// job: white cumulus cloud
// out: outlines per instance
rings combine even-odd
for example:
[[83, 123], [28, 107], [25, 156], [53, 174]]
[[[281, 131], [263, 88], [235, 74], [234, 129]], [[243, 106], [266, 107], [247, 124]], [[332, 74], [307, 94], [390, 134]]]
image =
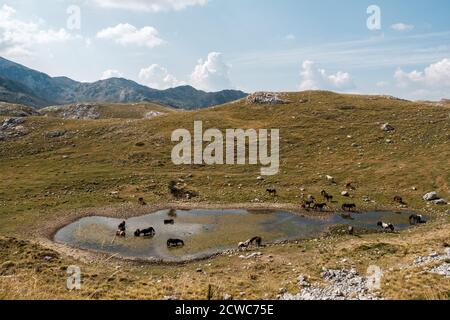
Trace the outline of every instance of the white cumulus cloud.
[[74, 38], [69, 32], [62, 28], [57, 30], [45, 28], [45, 21], [41, 20], [35, 21], [25, 21], [18, 18], [16, 10], [8, 5], [4, 5], [0, 7], [0, 53], [8, 56], [31, 55], [33, 46], [53, 43], [58, 42], [65, 42]]
[[127, 23], [121, 23], [116, 26], [112, 27], [105, 28], [97, 33], [97, 38], [111, 40], [119, 44], [124, 46], [129, 45], [144, 46], [149, 48], [153, 48], [161, 45], [165, 42], [159, 36], [158, 31], [154, 27], [148, 26], [139, 29], [132, 25]]
[[394, 74], [394, 78], [398, 87], [402, 89], [411, 91], [412, 96], [419, 98], [423, 97], [432, 98], [442, 98], [450, 96], [450, 58], [446, 58], [442, 60], [432, 64], [427, 67], [422, 71], [414, 70], [410, 72], [406, 72], [399, 68]]
[[408, 31], [414, 29], [415, 26], [410, 24], [401, 23], [398, 23], [391, 25], [391, 29], [395, 30], [396, 31]]
[[346, 90], [354, 88], [354, 83], [349, 73], [340, 71], [335, 74], [328, 74], [326, 70], [322, 69], [316, 67], [316, 65], [313, 61], [305, 60], [302, 65], [300, 90], [342, 90]]
[[107, 70], [106, 70], [102, 73], [101, 80], [104, 80], [112, 78], [122, 78], [123, 76], [123, 75], [120, 71], [113, 69], [109, 69]]
[[123, 9], [127, 10], [140, 11], [155, 12], [171, 10], [182, 10], [190, 6], [203, 5], [207, 4], [208, 0], [125, 0], [87, 0], [92, 3], [98, 6], [105, 8]]
[[205, 61], [201, 60], [200, 59], [190, 77], [190, 83], [198, 89], [206, 91], [217, 91], [225, 89], [232, 89], [233, 87], [229, 75], [230, 70], [231, 66], [225, 62], [222, 53], [216, 52], [211, 52]]
[[141, 69], [139, 73], [139, 78], [140, 82], [152, 88], [162, 90], [169, 88], [185, 85], [187, 83], [180, 81], [174, 76], [169, 73], [167, 69], [157, 64], [153, 64], [147, 68]]

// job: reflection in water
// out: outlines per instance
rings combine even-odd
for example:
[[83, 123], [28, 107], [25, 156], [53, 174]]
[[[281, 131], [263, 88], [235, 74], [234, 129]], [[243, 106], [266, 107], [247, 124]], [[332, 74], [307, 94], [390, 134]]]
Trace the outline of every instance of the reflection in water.
[[[163, 210], [155, 213], [127, 220], [127, 238], [119, 238], [115, 236], [116, 229], [122, 220], [118, 219], [102, 217], [86, 217], [63, 228], [56, 233], [55, 241], [76, 247], [116, 254], [126, 258], [150, 258], [168, 261], [182, 261], [205, 257], [229, 249], [235, 249], [238, 243], [256, 236], [262, 237], [264, 242], [273, 242], [283, 240], [305, 239], [321, 235], [328, 227], [336, 225], [347, 225], [369, 229], [376, 229], [378, 220], [395, 224], [397, 231], [408, 227], [408, 221], [409, 213], [375, 212], [348, 215], [334, 214], [319, 218], [306, 217], [283, 211], [259, 210]], [[147, 238], [143, 237], [134, 237], [134, 231], [138, 229], [146, 229], [152, 226], [156, 231], [156, 236]], [[183, 248], [171, 249], [167, 248], [167, 239], [183, 239], [186, 244]], [[165, 225], [163, 221], [169, 218], [175, 220], [174, 225]]]

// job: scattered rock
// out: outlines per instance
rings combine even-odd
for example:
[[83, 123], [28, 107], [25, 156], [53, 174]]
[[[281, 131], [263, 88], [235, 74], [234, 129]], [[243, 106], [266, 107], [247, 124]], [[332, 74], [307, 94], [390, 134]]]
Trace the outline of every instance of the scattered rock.
[[436, 199], [438, 200], [433, 200], [433, 203], [437, 205], [447, 205], [448, 203], [446, 200], [442, 199]]
[[56, 138], [64, 136], [67, 132], [68, 131], [63, 130], [60, 130], [56, 131], [52, 131], [47, 133], [46, 136], [50, 138]]
[[229, 301], [233, 300], [233, 297], [232, 296], [228, 294], [224, 294], [223, 299], [225, 301]]
[[164, 115], [164, 113], [155, 111], [151, 111], [147, 113], [144, 116], [145, 119], [150, 119], [160, 116]]
[[386, 132], [390, 132], [395, 131], [395, 128], [391, 125], [388, 123], [386, 123], [382, 125], [381, 128], [382, 130]]
[[350, 195], [351, 194], [347, 191], [343, 191], [342, 190], [341, 195], [345, 197], [349, 197]]
[[260, 257], [263, 255], [261, 252], [255, 252], [253, 253], [252, 253], [246, 256], [243, 255], [239, 256], [239, 258], [244, 259], [252, 259]]
[[365, 277], [359, 276], [355, 269], [349, 270], [325, 270], [322, 274], [322, 278], [330, 284], [321, 287], [314, 285], [303, 287], [298, 295], [286, 294], [282, 295], [280, 299], [283, 300], [376, 300], [380, 299], [378, 295], [370, 290], [370, 281]]
[[444, 261], [448, 259], [450, 259], [450, 248], [446, 248], [445, 253], [441, 255], [435, 252], [432, 253], [427, 256], [423, 256], [417, 257], [414, 261], [412, 265], [414, 267], [418, 267], [426, 265], [432, 263]]
[[17, 126], [22, 124], [26, 121], [22, 118], [8, 118], [6, 119], [5, 119], [0, 127], [0, 130], [3, 131], [7, 130], [12, 129]]

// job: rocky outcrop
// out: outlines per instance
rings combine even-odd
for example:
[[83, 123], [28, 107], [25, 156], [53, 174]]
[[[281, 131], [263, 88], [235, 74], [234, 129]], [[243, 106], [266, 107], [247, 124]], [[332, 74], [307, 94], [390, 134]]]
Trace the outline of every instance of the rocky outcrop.
[[1, 123], [0, 128], [0, 141], [9, 140], [9, 139], [21, 137], [29, 133], [29, 131], [22, 124], [26, 121], [22, 118], [18, 117], [19, 118], [10, 118], [6, 119], [2, 122], [0, 122]]
[[279, 93], [265, 92], [257, 92], [247, 97], [247, 102], [253, 104], [271, 104], [269, 105], [286, 104], [291, 102], [289, 100], [283, 99]]
[[41, 114], [33, 108], [31, 107], [16, 104], [12, 104], [3, 102], [0, 102], [0, 116], [15, 117], [40, 116]]
[[57, 106], [53, 106], [42, 109], [41, 113], [45, 114], [45, 115], [58, 117], [64, 119], [92, 120], [100, 119], [100, 113], [96, 105], [86, 104], [73, 104], [75, 105]]

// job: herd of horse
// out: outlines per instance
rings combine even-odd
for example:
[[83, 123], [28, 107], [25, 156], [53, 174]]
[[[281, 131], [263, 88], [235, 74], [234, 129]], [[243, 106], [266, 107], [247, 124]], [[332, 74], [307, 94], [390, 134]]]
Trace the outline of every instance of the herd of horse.
[[[136, 229], [134, 233], [135, 238], [136, 237], [140, 237], [142, 236], [147, 238], [150, 237], [154, 237], [156, 234], [156, 230], [152, 227], [148, 227], [150, 228], [142, 229]], [[183, 247], [185, 244], [183, 240], [179, 239], [168, 239], [167, 242], [167, 246], [168, 248], [179, 247]], [[121, 237], [126, 237], [126, 221], [124, 221], [120, 223], [116, 232], [116, 236]], [[172, 225], [175, 223], [174, 219], [166, 219], [168, 220], [164, 220], [164, 224], [167, 225]]]
[[[329, 207], [328, 203], [333, 202], [334, 197], [323, 189], [320, 194], [326, 201], [326, 203], [316, 202], [315, 196], [310, 195], [302, 201], [300, 207], [305, 210], [309, 210], [322, 211]], [[262, 246], [262, 237], [257, 236], [238, 244], [238, 249], [245, 249], [252, 245], [256, 245], [258, 247]], [[136, 229], [134, 233], [134, 237], [154, 237], [156, 234], [156, 230], [152, 227], [144, 229]], [[353, 203], [344, 203], [341, 207], [343, 211], [347, 213], [342, 215], [345, 218], [351, 218], [351, 212], [356, 212], [357, 206]], [[413, 214], [409, 218], [410, 225], [423, 224], [427, 222], [423, 215]], [[167, 239], [167, 248], [176, 248], [185, 246], [185, 242], [180, 239]], [[391, 223], [387, 223], [380, 220], [376, 225], [383, 230], [393, 232], [395, 231], [395, 226]], [[126, 222], [124, 221], [119, 224], [116, 234], [117, 237], [126, 237]], [[399, 196], [394, 196], [394, 202], [405, 205], [403, 198]], [[175, 224], [175, 219], [164, 219], [164, 225], [171, 225]], [[277, 196], [277, 189], [267, 189], [267, 193]], [[145, 204], [144, 198], [139, 198], [140, 204]], [[350, 233], [354, 232], [353, 226], [351, 229]], [[354, 186], [347, 185], [350, 189]], [[173, 216], [173, 214], [169, 214], [169, 216]]]
[[[305, 199], [301, 203], [300, 207], [305, 210], [309, 210], [311, 209], [315, 211], [323, 211], [328, 208], [329, 208], [328, 203], [333, 202], [334, 196], [330, 194], [324, 190], [321, 191], [321, 196], [327, 201], [325, 202], [317, 202], [315, 197], [311, 195], [310, 195]], [[344, 203], [341, 207], [343, 211], [356, 211], [357, 207], [354, 203]]]
[[[262, 238], [257, 236], [243, 242], [238, 243], [238, 249], [244, 249], [254, 245], [258, 247], [262, 247]], [[156, 234], [156, 230], [152, 227], [145, 229], [136, 229], [134, 233], [134, 237], [154, 237]], [[177, 248], [185, 246], [185, 242], [180, 239], [167, 239], [167, 248]], [[124, 238], [126, 237], [126, 230], [127, 228], [126, 221], [122, 221], [119, 225], [116, 232], [116, 236]], [[173, 225], [176, 221], [173, 219], [167, 219], [163, 221], [165, 225]]]
[[[324, 209], [329, 208], [328, 203], [333, 201], [334, 197], [324, 190], [321, 190], [321, 196], [328, 202], [324, 203], [317, 202], [314, 196], [310, 195], [305, 199], [301, 203], [300, 207], [305, 210], [323, 211]], [[346, 213], [342, 214], [343, 218], [351, 218], [351, 212], [356, 212], [357, 206], [353, 203], [345, 203], [340, 207]], [[424, 215], [412, 214], [409, 218], [410, 225], [424, 224], [428, 221], [422, 216]], [[385, 231], [395, 232], [395, 227], [392, 223], [388, 223], [381, 221], [377, 222], [377, 227], [378, 227]], [[406, 204], [401, 196], [395, 196], [393, 201], [402, 205], [406, 205]], [[355, 190], [351, 183], [346, 186], [350, 189]], [[353, 233], [354, 229], [352, 227], [350, 233]], [[276, 194], [276, 190], [271, 192], [272, 193]], [[269, 192], [269, 188], [267, 191]]]

